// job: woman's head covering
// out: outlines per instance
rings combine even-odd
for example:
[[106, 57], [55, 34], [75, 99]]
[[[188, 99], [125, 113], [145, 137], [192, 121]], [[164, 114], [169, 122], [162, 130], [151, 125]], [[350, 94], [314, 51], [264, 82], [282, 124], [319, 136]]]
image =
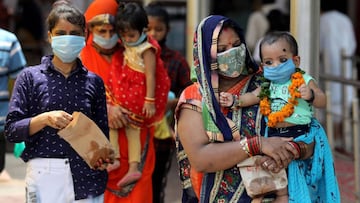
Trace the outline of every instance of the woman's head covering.
[[[111, 24], [115, 27], [115, 17], [117, 12], [118, 6], [118, 4], [116, 0], [94, 0], [89, 6], [84, 15], [88, 26], [96, 25]], [[87, 40], [87, 44], [92, 44], [93, 39], [93, 35], [89, 30]]]
[[[217, 71], [218, 67], [217, 60], [217, 48], [218, 38], [224, 24], [229, 25], [236, 31], [239, 36], [242, 43], [246, 45], [243, 30], [233, 21], [227, 17], [216, 15], [212, 15], [202, 20], [198, 26], [194, 38], [194, 45], [193, 50], [194, 64], [197, 79], [201, 87], [201, 91], [203, 99], [203, 112], [206, 111], [211, 115], [213, 121], [224, 136], [225, 140], [231, 140], [231, 130], [224, 116], [221, 112], [217, 99], [219, 92], [218, 90], [219, 82]], [[247, 50], [245, 63], [249, 73], [257, 73], [258, 67], [255, 62], [251, 57], [251, 54]]]
[[113, 20], [116, 15], [116, 14], [118, 7], [118, 3], [114, 0], [94, 0], [89, 6], [84, 15], [87, 23], [113, 23]]

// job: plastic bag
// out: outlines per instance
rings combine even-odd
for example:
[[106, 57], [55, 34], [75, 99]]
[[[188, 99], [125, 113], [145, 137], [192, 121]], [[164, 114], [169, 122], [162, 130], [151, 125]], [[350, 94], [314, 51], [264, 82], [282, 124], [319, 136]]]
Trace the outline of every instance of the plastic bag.
[[13, 152], [15, 157], [18, 158], [20, 157], [25, 148], [25, 142], [21, 142], [19, 143], [15, 143], [14, 147], [14, 151]]

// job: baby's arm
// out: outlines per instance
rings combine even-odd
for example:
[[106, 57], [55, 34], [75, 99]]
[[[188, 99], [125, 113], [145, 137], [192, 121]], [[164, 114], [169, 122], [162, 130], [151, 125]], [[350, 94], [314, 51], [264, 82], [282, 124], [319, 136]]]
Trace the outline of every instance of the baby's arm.
[[302, 84], [299, 88], [299, 91], [301, 95], [301, 98], [312, 104], [314, 107], [319, 108], [325, 108], [326, 106], [326, 96], [323, 91], [319, 88], [313, 80], [309, 80], [311, 81], [307, 84], [309, 85]]
[[258, 88], [251, 92], [246, 93], [239, 96], [233, 95], [231, 93], [223, 92], [220, 93], [220, 99], [219, 97], [220, 103], [220, 105], [224, 107], [238, 108], [252, 106], [250, 105], [258, 104], [259, 102], [258, 94], [259, 94], [261, 89], [259, 86]]

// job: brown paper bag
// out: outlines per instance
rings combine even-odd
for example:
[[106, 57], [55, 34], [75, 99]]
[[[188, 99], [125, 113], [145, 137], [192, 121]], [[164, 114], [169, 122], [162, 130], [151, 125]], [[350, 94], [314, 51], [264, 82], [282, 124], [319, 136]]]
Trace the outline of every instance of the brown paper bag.
[[73, 119], [65, 129], [58, 131], [58, 135], [68, 142], [72, 147], [84, 160], [88, 164], [90, 168], [94, 168], [97, 161], [101, 158], [104, 160], [114, 155], [114, 151], [112, 146], [107, 138], [96, 124], [89, 118], [81, 112], [74, 112], [72, 115]]
[[266, 194], [272, 193], [278, 190], [286, 188], [288, 182], [287, 179], [287, 175], [285, 169], [283, 169], [278, 173], [274, 173], [263, 170], [261, 166], [257, 166], [255, 163], [256, 159], [260, 156], [252, 156], [238, 164], [239, 170], [245, 186], [245, 188], [248, 194], [251, 198], [262, 196]]

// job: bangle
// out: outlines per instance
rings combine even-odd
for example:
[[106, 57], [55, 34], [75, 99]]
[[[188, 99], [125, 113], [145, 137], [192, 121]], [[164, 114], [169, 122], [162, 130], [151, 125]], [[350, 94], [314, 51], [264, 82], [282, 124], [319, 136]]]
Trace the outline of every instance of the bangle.
[[155, 98], [145, 97], [145, 102], [150, 103], [155, 103]]
[[295, 149], [296, 149], [297, 152], [299, 157], [298, 158], [302, 157], [301, 156], [300, 146], [298, 145], [299, 144], [293, 141], [289, 141], [288, 144], [289, 144]]
[[310, 99], [306, 100], [308, 103], [312, 104], [315, 98], [314, 90], [312, 89], [310, 89], [311, 93], [311, 95]]
[[253, 137], [248, 139], [246, 137], [240, 140], [240, 144], [242, 148], [247, 154], [248, 156], [252, 156], [257, 155], [262, 153], [261, 146], [261, 141], [260, 136], [255, 136]]
[[248, 146], [247, 138], [246, 137], [240, 140], [240, 146], [242, 147], [243, 151], [245, 151], [248, 156], [252, 156], [250, 153]]
[[300, 155], [299, 159], [305, 159], [307, 154], [307, 144], [303, 142], [297, 142], [296, 145], [297, 143], [300, 149]]
[[231, 95], [233, 96], [233, 100], [231, 106], [230, 104], [229, 108], [233, 109], [237, 106], [235, 106], [237, 98], [237, 96], [235, 95]]
[[261, 143], [260, 136], [255, 136], [248, 139], [248, 144], [250, 152], [250, 154], [254, 156], [254, 155], [258, 155], [261, 154]]

